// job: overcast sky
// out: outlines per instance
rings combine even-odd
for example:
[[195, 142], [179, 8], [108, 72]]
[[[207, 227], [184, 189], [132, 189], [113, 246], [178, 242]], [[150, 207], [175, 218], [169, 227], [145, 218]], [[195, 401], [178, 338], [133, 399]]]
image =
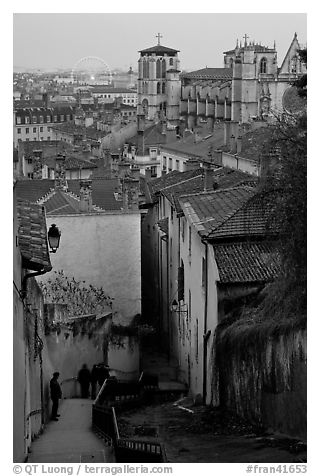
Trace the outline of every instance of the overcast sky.
[[297, 32], [299, 41], [305, 44], [307, 39], [307, 15], [300, 13], [253, 13], [249, 14], [229, 13], [175, 13], [119, 13], [15, 13], [13, 20], [13, 63], [15, 67], [46, 68], [71, 68], [83, 57], [96, 56], [104, 60], [110, 68], [137, 66], [138, 50], [153, 46], [158, 43], [155, 36], [159, 31], [162, 35], [161, 44], [180, 50], [181, 69], [195, 69], [205, 67], [223, 67], [223, 51], [231, 49], [235, 46], [237, 38], [242, 39], [245, 34], [249, 35], [249, 40], [261, 41], [263, 45], [272, 47], [275, 39], [278, 52], [278, 62], [281, 62], [289, 46], [295, 32]]

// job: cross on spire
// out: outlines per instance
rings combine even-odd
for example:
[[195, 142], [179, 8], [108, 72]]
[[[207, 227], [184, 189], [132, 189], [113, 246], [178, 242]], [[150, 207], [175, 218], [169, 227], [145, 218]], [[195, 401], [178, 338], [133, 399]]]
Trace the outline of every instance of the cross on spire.
[[244, 46], [247, 46], [247, 40], [249, 37], [246, 33], [243, 38], [244, 38], [245, 42], [244, 41]]
[[158, 45], [160, 45], [160, 38], [164, 38], [163, 37], [159, 32], [157, 36], [156, 34], [156, 38], [158, 38]]

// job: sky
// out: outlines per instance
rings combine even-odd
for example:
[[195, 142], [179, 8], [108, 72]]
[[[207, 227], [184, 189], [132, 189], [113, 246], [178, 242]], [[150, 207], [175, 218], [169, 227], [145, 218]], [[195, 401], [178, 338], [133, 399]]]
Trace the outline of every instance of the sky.
[[250, 41], [254, 40], [272, 48], [275, 40], [278, 53], [278, 61], [280, 65], [296, 31], [300, 42], [304, 45], [307, 41], [307, 15], [303, 13], [14, 13], [13, 18], [13, 63], [14, 67], [39, 68], [73, 68], [80, 59], [90, 56], [96, 56], [105, 61], [110, 69], [136, 67], [140, 50], [157, 44], [156, 33], [162, 33], [161, 44], [178, 50], [182, 69], [187, 70], [197, 69], [205, 67], [223, 67], [223, 52], [234, 48], [238, 37], [241, 41], [246, 33]]

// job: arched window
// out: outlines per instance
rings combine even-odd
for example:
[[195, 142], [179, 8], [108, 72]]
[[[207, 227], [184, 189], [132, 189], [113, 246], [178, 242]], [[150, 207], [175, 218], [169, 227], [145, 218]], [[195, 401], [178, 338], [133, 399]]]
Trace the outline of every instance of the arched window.
[[165, 82], [163, 82], [162, 85], [162, 94], [165, 94]]
[[229, 65], [230, 63], [230, 68], [233, 68], [233, 57], [232, 59], [231, 57], [230, 61]]
[[148, 101], [145, 99], [143, 99], [142, 104], [143, 112], [147, 118], [148, 112]]
[[149, 76], [149, 64], [148, 60], [144, 60], [143, 65], [143, 76], [144, 78], [148, 78]]
[[157, 85], [157, 94], [160, 94], [162, 92], [160, 91], [161, 87], [160, 82], [158, 82]]
[[291, 73], [292, 73], [296, 74], [297, 72], [297, 56], [293, 56], [291, 60]]
[[162, 59], [162, 78], [165, 78], [166, 76], [166, 63], [165, 59]]
[[161, 78], [161, 62], [159, 58], [156, 63], [156, 78]]
[[262, 58], [260, 64], [260, 73], [266, 73], [267, 71], [267, 62], [266, 58]]

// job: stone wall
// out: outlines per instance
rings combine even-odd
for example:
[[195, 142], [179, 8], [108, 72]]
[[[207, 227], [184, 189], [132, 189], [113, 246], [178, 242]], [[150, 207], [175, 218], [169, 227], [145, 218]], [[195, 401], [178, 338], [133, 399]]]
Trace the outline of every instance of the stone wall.
[[240, 341], [230, 337], [227, 329], [218, 336], [215, 360], [218, 377], [214, 383], [217, 399], [214, 403], [225, 406], [253, 422], [261, 424], [265, 427], [306, 441], [307, 401], [307, 371], [306, 330], [292, 330], [276, 336], [252, 339], [252, 334], [246, 338], [242, 336]]

